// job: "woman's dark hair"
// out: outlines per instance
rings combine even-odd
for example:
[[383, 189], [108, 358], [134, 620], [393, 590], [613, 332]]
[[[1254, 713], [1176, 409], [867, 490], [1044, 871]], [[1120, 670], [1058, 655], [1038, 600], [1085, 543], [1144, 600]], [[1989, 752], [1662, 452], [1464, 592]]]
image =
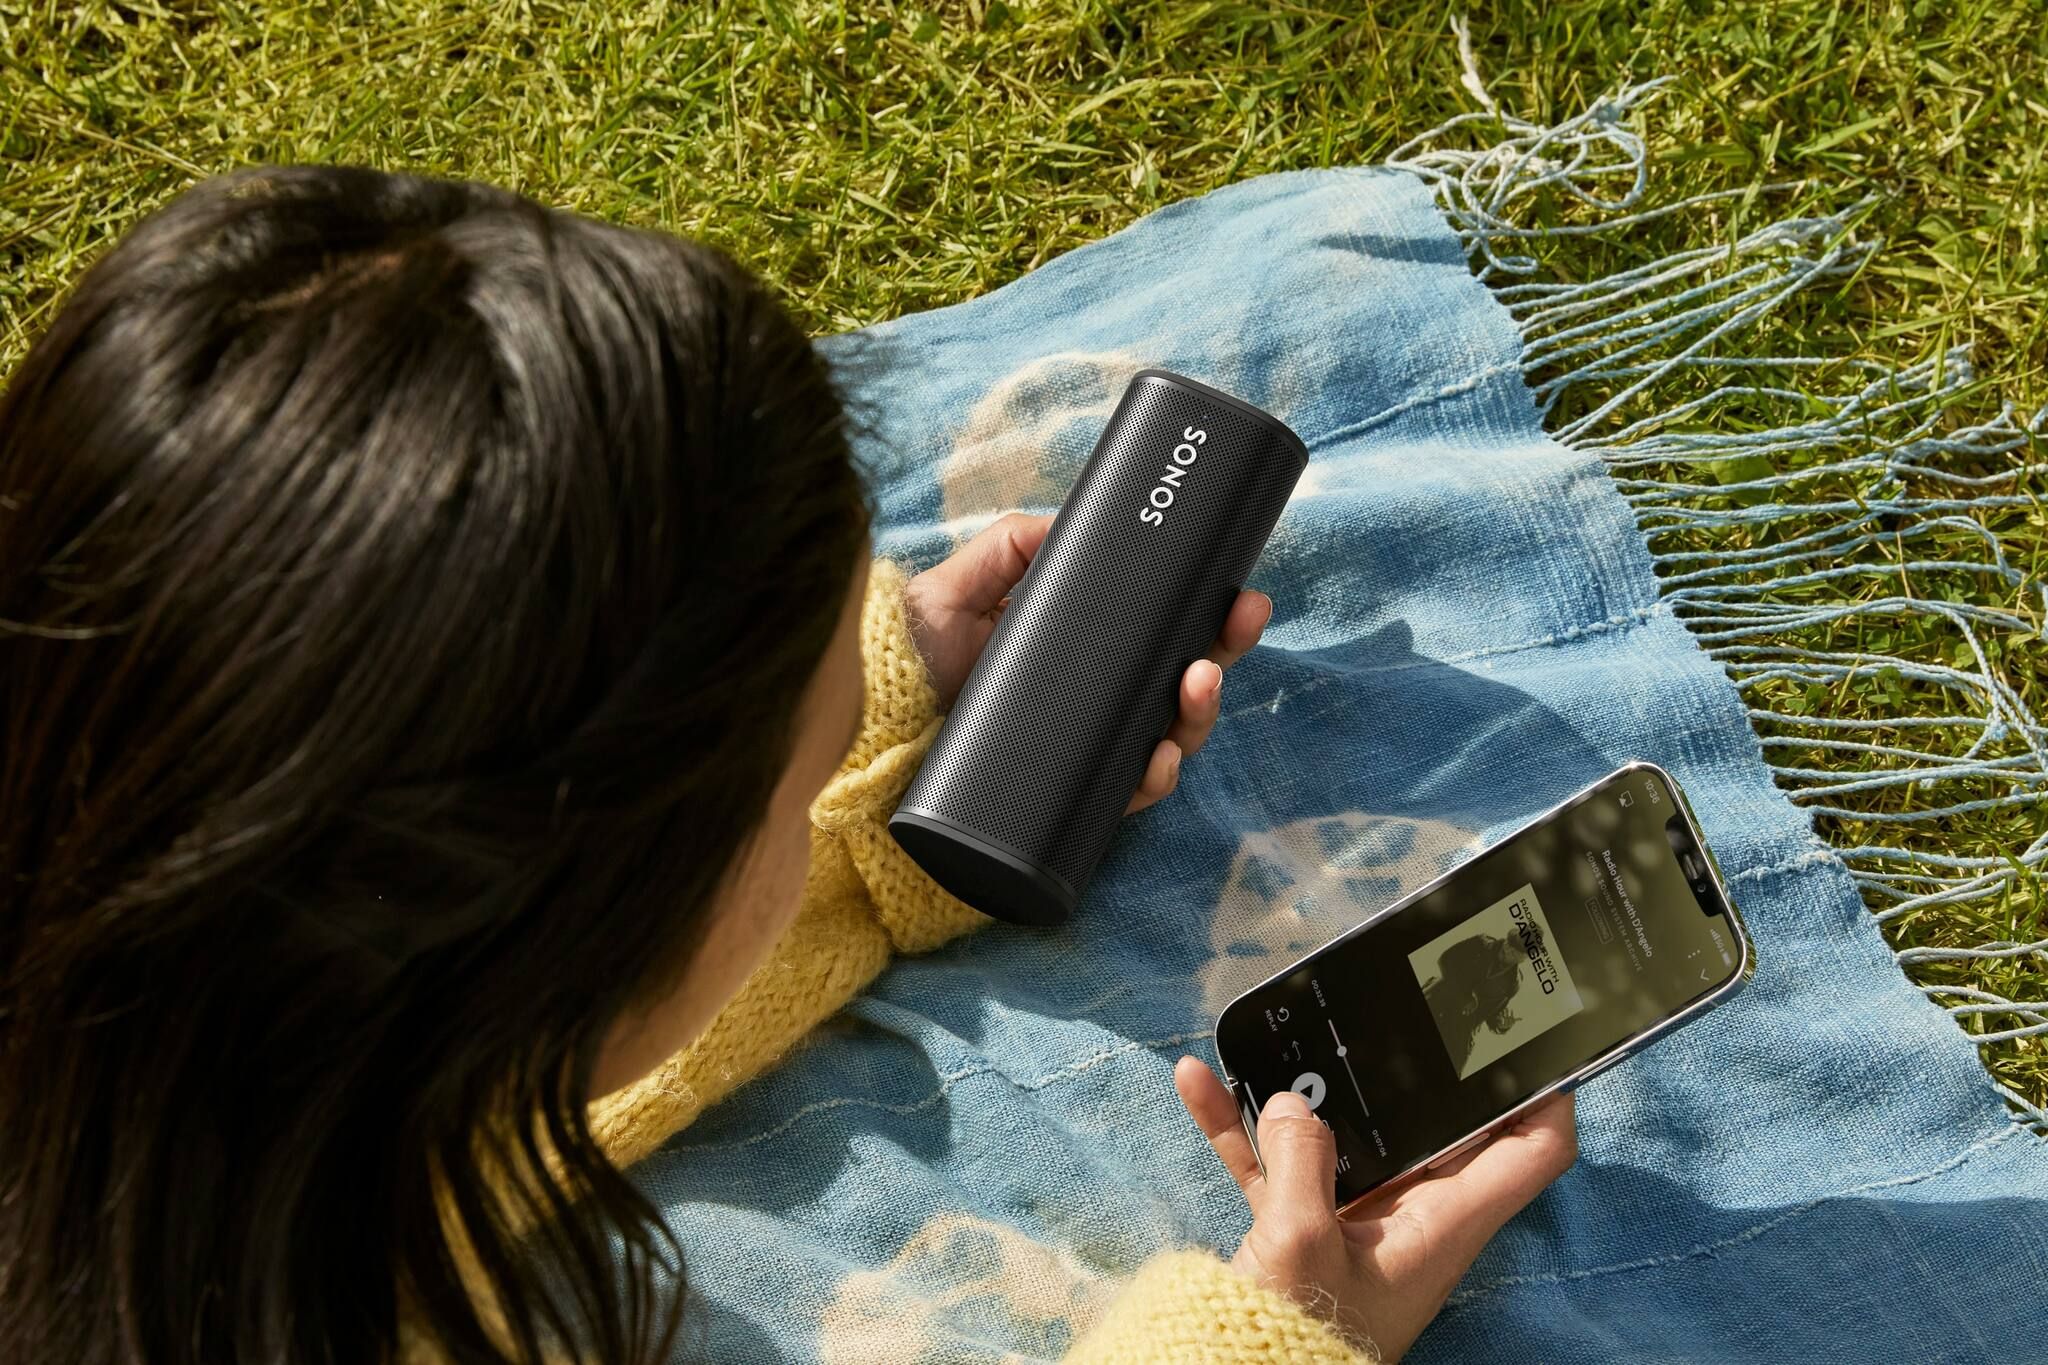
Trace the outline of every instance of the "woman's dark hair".
[[199, 185], [136, 228], [85, 276], [0, 401], [0, 1360], [362, 1362], [391, 1357], [403, 1318], [455, 1359], [642, 1359], [674, 1344], [681, 1262], [652, 1211], [594, 1144], [583, 1112], [600, 1046], [613, 1020], [673, 982], [787, 762], [799, 700], [825, 651], [865, 542], [869, 513], [830, 376], [802, 333], [758, 282], [705, 246], [583, 220], [485, 186], [330, 167], [252, 170]]

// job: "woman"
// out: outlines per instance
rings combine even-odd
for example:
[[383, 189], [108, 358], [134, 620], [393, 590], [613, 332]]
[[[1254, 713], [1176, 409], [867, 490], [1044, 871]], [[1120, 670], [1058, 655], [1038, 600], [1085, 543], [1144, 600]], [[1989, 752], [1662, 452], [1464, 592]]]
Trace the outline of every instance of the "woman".
[[[759, 283], [704, 247], [555, 214], [501, 190], [356, 170], [251, 171], [199, 186], [138, 227], [85, 276], [0, 401], [0, 878], [0, 1360], [255, 1362], [660, 1358], [677, 1339], [677, 1295], [652, 1290], [677, 1249], [620, 1171], [870, 981], [896, 948], [929, 948], [975, 921], [898, 855], [880, 826], [1045, 529], [1043, 519], [1007, 518], [924, 576], [868, 561], [868, 513], [831, 381], [807, 342]], [[1185, 1058], [1176, 1081], [1256, 1215], [1231, 1265], [1185, 1251], [1147, 1265], [1075, 1359], [1173, 1359], [1182, 1340], [1221, 1360], [1351, 1359], [1366, 1339], [1398, 1356], [1491, 1232], [1572, 1158], [1570, 1110], [1556, 1107], [1356, 1224], [1333, 1220], [1331, 1139], [1293, 1095], [1262, 1115], [1263, 1176], [1213, 1075]], [[1253, 643], [1271, 607], [1250, 593], [1182, 684], [1181, 713], [1133, 802], [1158, 800], [1218, 714], [1221, 665]]]

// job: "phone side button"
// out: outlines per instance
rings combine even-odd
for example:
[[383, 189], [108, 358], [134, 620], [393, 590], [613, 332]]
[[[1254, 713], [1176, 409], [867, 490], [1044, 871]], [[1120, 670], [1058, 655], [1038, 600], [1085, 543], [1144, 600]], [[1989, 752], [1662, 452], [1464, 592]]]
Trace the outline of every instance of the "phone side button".
[[1473, 1135], [1426, 1164], [1425, 1170], [1433, 1170], [1455, 1159], [1482, 1141], [1489, 1135], [1483, 1131]]
[[1257, 1139], [1257, 1114], [1251, 1102], [1248, 1090], [1233, 1079], [1225, 1082], [1237, 1105], [1242, 1128], [1254, 1153], [1254, 1157], [1263, 1178], [1266, 1174]]
[[1577, 1077], [1569, 1083], [1559, 1087], [1559, 1093], [1568, 1094], [1572, 1093], [1588, 1082], [1609, 1070], [1616, 1065], [1634, 1055], [1639, 1048], [1633, 1046], [1624, 1048], [1590, 1071]]

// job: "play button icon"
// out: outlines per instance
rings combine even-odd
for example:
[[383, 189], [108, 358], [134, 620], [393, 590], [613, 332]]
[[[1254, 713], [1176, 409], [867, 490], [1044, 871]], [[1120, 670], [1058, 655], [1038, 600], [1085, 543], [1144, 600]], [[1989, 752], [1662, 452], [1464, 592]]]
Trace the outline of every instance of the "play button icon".
[[1303, 1073], [1296, 1078], [1290, 1088], [1294, 1091], [1302, 1095], [1311, 1111], [1317, 1110], [1326, 1095], [1326, 1084], [1323, 1077], [1312, 1071]]

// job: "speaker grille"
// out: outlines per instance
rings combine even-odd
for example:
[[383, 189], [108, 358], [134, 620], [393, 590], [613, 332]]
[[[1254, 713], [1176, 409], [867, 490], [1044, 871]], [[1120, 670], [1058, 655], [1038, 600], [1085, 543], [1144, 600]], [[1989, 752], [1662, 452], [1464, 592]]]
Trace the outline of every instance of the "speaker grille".
[[[1297, 481], [1306, 456], [1276, 420], [1164, 373], [1146, 371], [1128, 389], [943, 727], [901, 807], [967, 826], [1026, 856], [1079, 893], [1099, 863], [1151, 755], [1176, 713], [1179, 676], [1212, 642]], [[1192, 464], [1176, 464], [1174, 450], [1185, 443], [1198, 451]], [[1148, 507], [1162, 514], [1155, 526], [1139, 516]]]

